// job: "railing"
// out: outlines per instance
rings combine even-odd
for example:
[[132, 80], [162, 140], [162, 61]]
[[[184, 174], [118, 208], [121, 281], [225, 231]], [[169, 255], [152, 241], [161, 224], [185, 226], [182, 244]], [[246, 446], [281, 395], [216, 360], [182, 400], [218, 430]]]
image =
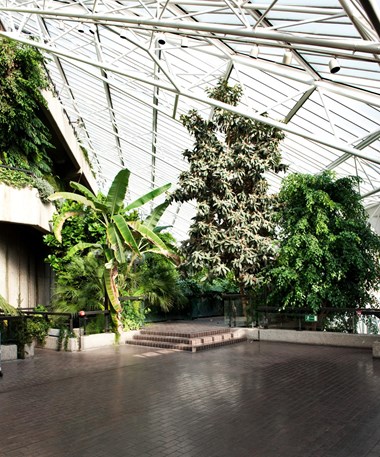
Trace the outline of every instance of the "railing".
[[348, 333], [367, 333], [376, 334], [380, 333], [380, 309], [339, 308], [325, 307], [321, 308], [317, 315], [307, 309], [285, 310], [282, 311], [275, 307], [261, 306], [254, 302], [253, 298], [248, 296], [244, 297], [245, 301], [245, 314], [243, 311], [243, 302], [241, 294], [223, 294], [224, 306], [224, 311], [225, 323], [232, 327], [249, 327], [274, 328], [301, 330], [307, 330], [332, 331]]
[[110, 312], [107, 310], [99, 310], [95, 311], [81, 311], [78, 313], [79, 321], [79, 328], [80, 334], [83, 327], [83, 335], [88, 335], [88, 330], [89, 324], [92, 322], [98, 321], [98, 316], [104, 316], [103, 325], [98, 325], [98, 330], [103, 327], [102, 331], [106, 333], [110, 331]]
[[[31, 319], [36, 317], [44, 319], [51, 324], [51, 327], [66, 328], [71, 335], [75, 327], [79, 328], [79, 333], [83, 335], [90, 333], [95, 333], [94, 328], [99, 332], [110, 332], [110, 312], [102, 310], [94, 311], [84, 311], [76, 313], [45, 311], [35, 311], [35, 310], [19, 308], [20, 315], [0, 315], [0, 330], [2, 333], [3, 343], [12, 344], [17, 342], [17, 328], [18, 324], [26, 319]], [[99, 316], [103, 316], [105, 319], [99, 319]], [[95, 320], [97, 321], [95, 325]]]

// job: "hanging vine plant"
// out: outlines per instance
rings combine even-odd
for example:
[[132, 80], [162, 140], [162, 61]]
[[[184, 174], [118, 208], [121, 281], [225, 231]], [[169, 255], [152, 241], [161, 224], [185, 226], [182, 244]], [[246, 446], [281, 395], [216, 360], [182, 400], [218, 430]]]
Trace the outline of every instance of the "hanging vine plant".
[[43, 66], [43, 57], [35, 48], [6, 39], [0, 38], [0, 164], [29, 170], [39, 177], [52, 171], [52, 162], [47, 151], [53, 147], [50, 142], [50, 132], [39, 116], [41, 107], [47, 106], [41, 91], [48, 87], [48, 82]]

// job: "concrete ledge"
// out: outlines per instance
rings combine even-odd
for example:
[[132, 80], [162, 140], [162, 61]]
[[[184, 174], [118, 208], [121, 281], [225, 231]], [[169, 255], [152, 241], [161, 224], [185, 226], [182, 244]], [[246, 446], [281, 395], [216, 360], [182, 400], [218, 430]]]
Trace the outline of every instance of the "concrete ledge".
[[28, 187], [20, 189], [12, 188], [0, 182], [0, 221], [23, 224], [30, 225], [44, 232], [50, 232], [50, 221], [55, 210], [53, 203], [42, 203], [39, 197], [38, 191], [37, 189]]
[[380, 358], [380, 341], [377, 341], [373, 343], [372, 350], [372, 354], [374, 358]]
[[[54, 336], [48, 335], [43, 346], [39, 346], [46, 349], [54, 350], [58, 350], [58, 339], [59, 331], [57, 335], [58, 336]], [[78, 343], [78, 339], [75, 337], [68, 339], [67, 351], [69, 352], [73, 352], [78, 351], [79, 348]], [[62, 344], [61, 350], [64, 350], [64, 341]]]
[[30, 344], [25, 344], [24, 347], [24, 358], [29, 358], [34, 357], [35, 352], [34, 351], [36, 344], [34, 341]]
[[305, 344], [324, 345], [347, 347], [358, 347], [371, 349], [376, 342], [380, 342], [380, 335], [349, 334], [332, 332], [300, 331], [291, 330], [246, 328], [245, 333], [248, 340], [270, 341]]
[[[72, 352], [88, 350], [102, 347], [111, 346], [116, 344], [115, 333], [107, 333], [88, 335], [81, 335], [80, 338], [78, 329], [74, 329], [74, 333], [78, 336], [69, 339], [68, 342], [67, 352]], [[53, 350], [58, 350], [58, 345], [59, 329], [49, 329], [49, 333], [45, 341], [43, 348]], [[130, 331], [128, 332], [123, 332], [120, 337], [118, 344], [125, 344], [126, 341], [133, 338], [133, 335], [139, 331]], [[63, 343], [61, 350], [64, 350]]]
[[17, 358], [17, 346], [15, 345], [1, 345], [1, 359], [2, 361], [11, 360], [16, 360]]

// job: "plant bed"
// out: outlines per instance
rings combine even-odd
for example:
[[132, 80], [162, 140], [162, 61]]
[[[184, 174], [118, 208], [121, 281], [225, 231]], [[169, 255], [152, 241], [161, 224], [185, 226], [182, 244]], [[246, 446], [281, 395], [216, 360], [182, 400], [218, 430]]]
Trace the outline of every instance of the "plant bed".
[[59, 342], [60, 329], [49, 329], [49, 333], [46, 339], [44, 346], [39, 346], [46, 349], [55, 350], [65, 350], [69, 352], [76, 352], [82, 350], [87, 350], [110, 346], [112, 346], [116, 344], [124, 344], [126, 340], [132, 338], [132, 336], [136, 331], [123, 332], [119, 339], [118, 343], [116, 341], [115, 333], [103, 333], [87, 335], [79, 334], [79, 330], [77, 327], [74, 331], [75, 337], [67, 337], [67, 344], [63, 341], [61, 345]]

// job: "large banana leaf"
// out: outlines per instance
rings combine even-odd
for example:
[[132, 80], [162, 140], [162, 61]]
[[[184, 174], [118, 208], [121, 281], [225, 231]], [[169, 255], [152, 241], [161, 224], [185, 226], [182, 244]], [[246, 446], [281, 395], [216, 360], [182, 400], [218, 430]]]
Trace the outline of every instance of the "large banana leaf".
[[107, 293], [109, 299], [112, 307], [116, 313], [120, 313], [122, 311], [118, 295], [117, 287], [115, 281], [117, 275], [117, 271], [116, 267], [112, 267], [114, 268], [104, 270], [104, 280]]
[[121, 239], [114, 223], [110, 223], [107, 227], [107, 237], [109, 244], [114, 252], [114, 255], [117, 261], [122, 264], [126, 262], [123, 243]]
[[166, 191], [170, 188], [171, 184], [172, 183], [169, 183], [165, 185], [155, 189], [140, 197], [126, 206], [125, 211], [129, 211], [136, 208], [143, 206], [146, 203], [152, 200]]
[[[179, 265], [180, 261], [180, 257], [172, 251], [169, 251], [169, 255], [167, 257], [168, 261], [172, 263], [174, 265]], [[161, 254], [162, 256], [162, 252], [160, 249], [156, 248], [151, 248], [149, 249], [145, 249], [143, 254], [148, 253]]]
[[168, 248], [162, 239], [158, 236], [149, 228], [139, 221], [127, 221], [127, 223], [131, 228], [137, 232], [143, 237], [147, 239], [159, 249], [161, 254], [165, 256], [169, 257], [173, 254]]
[[165, 201], [165, 202], [159, 205], [153, 209], [149, 216], [145, 219], [144, 224], [144, 225], [153, 230], [156, 226], [166, 209], [169, 205], [169, 201]]
[[138, 254], [136, 255], [140, 255], [140, 251], [136, 241], [133, 235], [128, 226], [129, 222], [126, 222], [126, 221], [123, 216], [119, 215], [115, 215], [113, 219], [122, 237], [130, 248], [132, 252]]
[[57, 218], [54, 220], [53, 229], [54, 234], [57, 240], [61, 243], [62, 243], [62, 228], [65, 222], [68, 218], [81, 215], [83, 213], [76, 211], [70, 211], [60, 214], [58, 214]]
[[95, 209], [95, 206], [93, 202], [85, 197], [81, 195], [69, 192], [56, 192], [48, 197], [49, 201], [54, 201], [59, 199], [63, 199], [72, 200], [94, 209]]
[[71, 187], [81, 192], [81, 194], [89, 200], [92, 201], [96, 209], [106, 212], [107, 210], [107, 206], [99, 200], [97, 196], [92, 192], [84, 186], [82, 184], [74, 182], [70, 182]]
[[97, 199], [95, 194], [82, 184], [72, 181], [71, 180], [70, 185], [73, 189], [78, 190], [88, 199], [92, 201], [94, 204]]
[[0, 312], [1, 312], [8, 315], [17, 315], [18, 313], [17, 309], [8, 303], [2, 295], [0, 295]]
[[67, 257], [69, 258], [73, 256], [78, 252], [89, 248], [100, 249], [103, 247], [101, 245], [97, 243], [93, 243], [79, 242], [79, 243], [69, 249], [67, 253]]
[[107, 196], [106, 200], [108, 209], [112, 215], [117, 214], [123, 206], [124, 201], [129, 181], [130, 171], [127, 169], [121, 169], [115, 177], [112, 183]]

